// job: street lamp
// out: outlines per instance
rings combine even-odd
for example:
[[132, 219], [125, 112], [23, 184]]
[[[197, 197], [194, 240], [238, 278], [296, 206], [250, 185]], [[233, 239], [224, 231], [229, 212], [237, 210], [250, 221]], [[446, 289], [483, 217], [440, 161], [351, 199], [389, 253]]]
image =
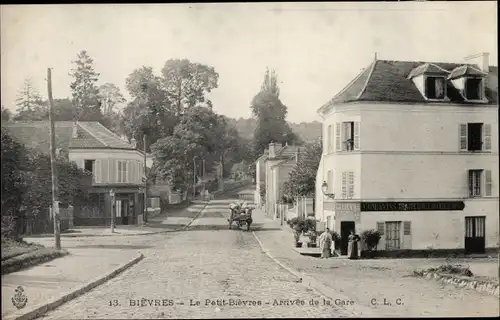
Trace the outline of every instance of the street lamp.
[[111, 189], [109, 193], [111, 198], [111, 233], [114, 233], [115, 221], [115, 198], [114, 200], [115, 194], [114, 189]]
[[328, 192], [328, 185], [326, 181], [324, 181], [321, 188], [322, 188], [322, 191], [324, 195], [332, 199], [336, 198], [335, 197], [335, 194], [329, 193]]

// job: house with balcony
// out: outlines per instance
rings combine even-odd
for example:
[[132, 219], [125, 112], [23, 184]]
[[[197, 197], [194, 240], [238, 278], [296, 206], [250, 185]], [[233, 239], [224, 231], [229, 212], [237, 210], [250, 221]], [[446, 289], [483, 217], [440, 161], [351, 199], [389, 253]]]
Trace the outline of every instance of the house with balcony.
[[489, 54], [481, 53], [453, 63], [375, 60], [342, 90], [318, 110], [323, 122], [323, 155], [317, 175], [316, 190], [316, 214], [329, 228], [338, 232], [342, 237], [341, 252], [347, 254], [347, 238], [351, 230], [357, 233], [370, 229], [378, 230], [382, 236], [378, 249], [386, 253], [404, 250], [457, 250], [469, 253], [483, 253], [490, 249], [498, 250], [499, 244], [498, 100], [497, 67], [489, 66]]
[[[115, 224], [136, 224], [142, 218], [144, 199], [143, 179], [144, 173], [144, 154], [136, 148], [136, 146], [125, 141], [99, 123], [82, 121], [81, 122], [61, 121], [55, 123], [56, 149], [58, 154], [66, 156], [68, 160], [76, 163], [79, 168], [92, 172], [92, 185], [88, 199], [74, 208], [74, 226], [91, 225], [110, 225], [112, 212], [115, 211]], [[14, 122], [7, 125], [8, 130], [20, 141], [28, 147], [48, 153], [50, 149], [50, 125], [48, 121], [35, 121], [31, 122]]]

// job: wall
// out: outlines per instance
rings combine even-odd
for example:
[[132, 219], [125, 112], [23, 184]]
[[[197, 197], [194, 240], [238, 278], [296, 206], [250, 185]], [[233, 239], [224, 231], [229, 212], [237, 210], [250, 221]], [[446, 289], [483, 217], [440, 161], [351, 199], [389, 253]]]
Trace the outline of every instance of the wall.
[[362, 124], [360, 132], [361, 148], [363, 152], [369, 151], [384, 152], [405, 151], [418, 152], [449, 152], [456, 153], [460, 152], [460, 145], [459, 124], [464, 123], [479, 122], [491, 124], [492, 134], [492, 153], [498, 153], [498, 107], [492, 106], [484, 106], [414, 105], [390, 104], [360, 104]]
[[[401, 225], [401, 238], [403, 241], [401, 249], [423, 250], [430, 249], [463, 249], [465, 245], [464, 241], [465, 229], [465, 216], [486, 216], [486, 248], [498, 248], [499, 234], [498, 202], [491, 200], [465, 201], [466, 205], [463, 211], [426, 211], [404, 212], [361, 212], [361, 230], [373, 229], [377, 230], [377, 222], [394, 221], [411, 221], [411, 236], [403, 236], [403, 222]], [[378, 250], [385, 250], [385, 233], [378, 246]]]
[[117, 173], [118, 167], [117, 160], [124, 160], [128, 161], [127, 170], [128, 175], [125, 183], [130, 184], [138, 184], [142, 185], [143, 164], [143, 155], [139, 152], [135, 150], [124, 150], [106, 149], [100, 150], [92, 149], [88, 150], [82, 149], [70, 149], [69, 154], [69, 160], [76, 162], [77, 166], [83, 169], [84, 167], [85, 160], [96, 160], [95, 164], [94, 179], [94, 185], [115, 183], [119, 183]]

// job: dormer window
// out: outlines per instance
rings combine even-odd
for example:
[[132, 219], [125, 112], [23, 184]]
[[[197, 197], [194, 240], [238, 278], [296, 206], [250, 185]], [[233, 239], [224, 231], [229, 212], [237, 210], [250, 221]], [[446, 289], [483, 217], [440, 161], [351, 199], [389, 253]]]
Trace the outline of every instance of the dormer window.
[[440, 77], [428, 76], [426, 79], [426, 97], [429, 99], [444, 99], [446, 95], [445, 88], [446, 83], [444, 77]]
[[465, 81], [464, 95], [467, 100], [482, 100], [483, 98], [483, 94], [482, 79], [480, 78], [467, 78]]

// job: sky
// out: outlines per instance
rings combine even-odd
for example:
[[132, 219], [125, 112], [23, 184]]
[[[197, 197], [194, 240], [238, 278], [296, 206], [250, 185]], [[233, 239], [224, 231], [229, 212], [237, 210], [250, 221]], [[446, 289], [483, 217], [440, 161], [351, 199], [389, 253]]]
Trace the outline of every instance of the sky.
[[250, 103], [259, 90], [267, 67], [277, 71], [280, 88], [280, 98], [288, 108], [288, 120], [294, 122], [321, 120], [315, 111], [346, 86], [360, 71], [372, 62], [376, 52], [379, 59], [448, 62], [464, 62], [463, 57], [480, 52], [490, 52], [490, 65], [497, 65], [497, 1], [449, 2], [432, 2], [259, 3], [207, 4], [77, 4], [55, 5], [0, 5], [1, 45], [1, 104], [9, 109], [15, 110], [15, 99], [26, 78], [30, 78], [42, 96], [47, 97], [46, 68], [52, 68], [53, 98], [62, 98], [71, 96], [69, 72], [78, 52], [85, 49], [94, 60], [96, 71], [100, 73], [99, 85], [108, 82], [116, 84], [128, 99], [124, 80], [133, 70], [142, 66], [152, 66], [158, 76], [167, 59], [185, 58], [214, 67], [219, 74], [218, 88], [209, 94], [216, 112], [235, 118], [251, 116]]

